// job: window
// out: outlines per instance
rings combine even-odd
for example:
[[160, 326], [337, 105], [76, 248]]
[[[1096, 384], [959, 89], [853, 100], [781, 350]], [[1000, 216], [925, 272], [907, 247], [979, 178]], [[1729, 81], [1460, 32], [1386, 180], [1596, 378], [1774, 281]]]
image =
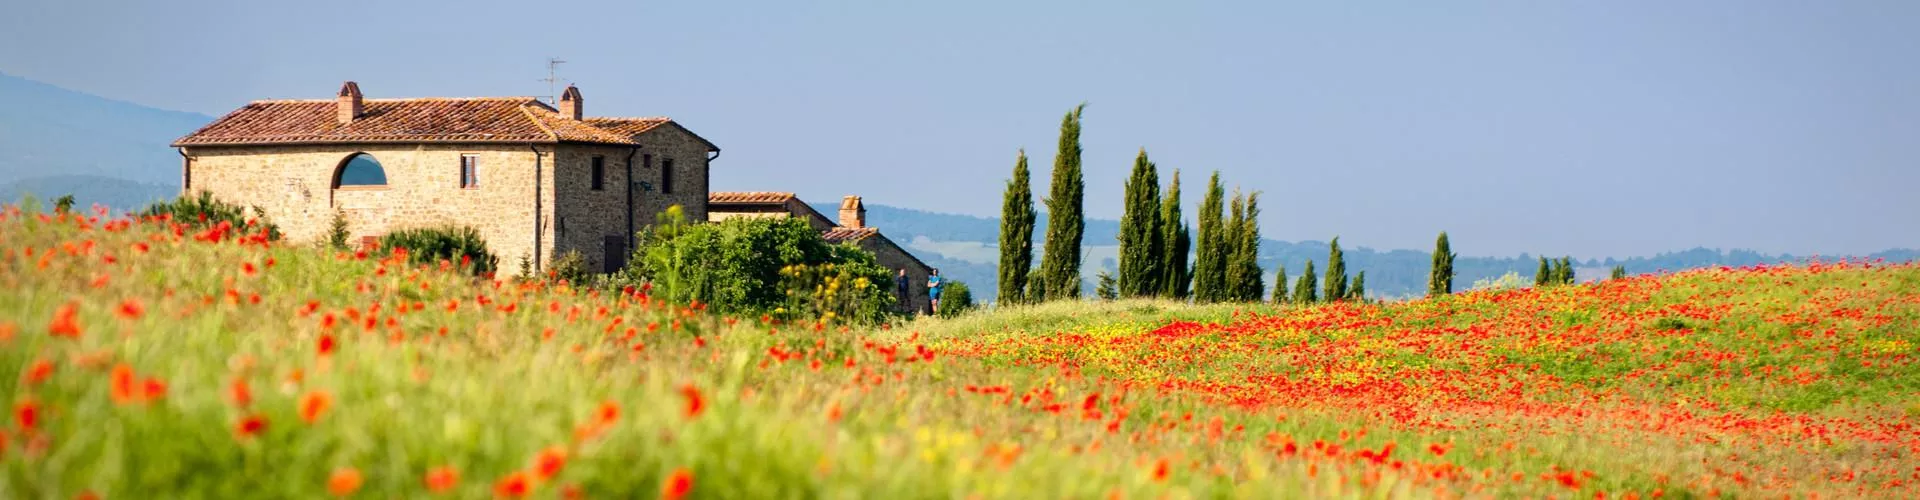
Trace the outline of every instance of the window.
[[661, 192], [664, 194], [669, 194], [673, 192], [673, 168], [674, 162], [672, 158], [663, 159], [662, 170]]
[[591, 159], [591, 190], [598, 191], [604, 190], [604, 157], [600, 156], [593, 156]]
[[463, 189], [478, 189], [477, 172], [477, 167], [478, 159], [477, 155], [462, 155], [460, 160], [461, 162], [461, 174], [460, 187]]
[[387, 179], [382, 166], [373, 156], [365, 153], [357, 153], [348, 157], [337, 170], [334, 181], [335, 187], [378, 187], [387, 185]]

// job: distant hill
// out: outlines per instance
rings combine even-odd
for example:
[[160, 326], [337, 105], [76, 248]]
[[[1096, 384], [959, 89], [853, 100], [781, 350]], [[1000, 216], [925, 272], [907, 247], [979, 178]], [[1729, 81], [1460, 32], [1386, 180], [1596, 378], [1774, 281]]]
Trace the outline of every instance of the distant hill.
[[[214, 120], [210, 115], [156, 109], [83, 93], [0, 73], [0, 130], [0, 200], [16, 200], [29, 193], [46, 200], [73, 193], [80, 208], [96, 203], [123, 210], [137, 208], [151, 201], [173, 196], [179, 188], [179, 157], [167, 144]], [[979, 299], [992, 301], [996, 289], [998, 219], [939, 213], [882, 205], [868, 205], [868, 222], [953, 279], [968, 282]], [[1383, 298], [1422, 294], [1431, 257], [1425, 250], [1379, 251], [1364, 247], [1345, 248], [1350, 272], [1366, 270], [1368, 291]], [[1763, 254], [1749, 251], [1699, 248], [1653, 256], [1585, 261], [1578, 266], [1581, 279], [1603, 277], [1610, 266], [1620, 264], [1633, 274], [1721, 265], [1733, 266], [1804, 260], [1799, 256]], [[1294, 279], [1309, 258], [1323, 267], [1328, 248], [1324, 241], [1288, 242], [1264, 240], [1259, 261], [1269, 274], [1283, 261]], [[1534, 256], [1523, 254], [1511, 257], [1460, 257], [1456, 262], [1458, 288], [1511, 271], [1530, 277], [1537, 263]], [[1102, 269], [1114, 269], [1117, 255], [1117, 220], [1086, 220], [1084, 275], [1089, 278]], [[1920, 251], [1901, 249], [1876, 253], [1865, 257], [1901, 261], [1920, 259]], [[1039, 243], [1045, 224], [1044, 213], [1034, 235]], [[837, 213], [838, 205], [817, 207], [824, 213]], [[982, 200], [997, 208], [999, 199]]]
[[[925, 259], [928, 254], [941, 256], [939, 267], [952, 278], [970, 283], [977, 297], [993, 298], [997, 281], [998, 219], [941, 213], [882, 205], [868, 205], [868, 223]], [[1431, 261], [1430, 250], [1378, 250], [1349, 244], [1342, 249], [1350, 274], [1366, 270], [1369, 295], [1381, 297], [1407, 297], [1424, 294]], [[1581, 280], [1604, 278], [1614, 265], [1624, 266], [1629, 273], [1638, 274], [1716, 266], [1739, 266], [1806, 261], [1806, 256], [1764, 254], [1754, 251], [1697, 248], [1645, 257], [1595, 259], [1575, 263]], [[1276, 264], [1285, 262], [1290, 279], [1297, 279], [1310, 258], [1323, 273], [1329, 249], [1327, 241], [1288, 242], [1268, 239], [1262, 241], [1260, 263], [1266, 272], [1269, 291]], [[1465, 289], [1477, 280], [1495, 278], [1512, 271], [1531, 279], [1539, 257], [1525, 253], [1510, 257], [1460, 256], [1456, 261], [1456, 289]], [[1089, 278], [1101, 268], [1116, 270], [1112, 258], [1117, 250], [1118, 221], [1089, 219], [1084, 241], [1092, 251], [1085, 261]], [[1920, 250], [1894, 249], [1861, 257], [1899, 262], [1920, 260]], [[1044, 213], [1035, 231], [1036, 249], [1044, 238]], [[831, 213], [838, 205], [817, 207]]]
[[83, 93], [0, 73], [0, 120], [0, 192], [14, 199], [21, 190], [30, 190], [50, 198], [65, 193], [39, 192], [43, 189], [71, 190], [82, 207], [94, 202], [135, 200], [145, 197], [135, 188], [123, 183], [79, 181], [80, 175], [96, 179], [115, 179], [177, 191], [180, 159], [168, 143], [210, 122], [214, 118], [203, 114], [161, 110]]

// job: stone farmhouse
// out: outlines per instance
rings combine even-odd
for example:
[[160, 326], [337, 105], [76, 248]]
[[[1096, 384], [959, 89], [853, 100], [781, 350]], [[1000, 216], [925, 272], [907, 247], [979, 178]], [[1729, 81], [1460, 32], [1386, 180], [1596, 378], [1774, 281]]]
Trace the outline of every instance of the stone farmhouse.
[[315, 241], [325, 236], [335, 212], [344, 214], [354, 238], [372, 238], [399, 228], [452, 224], [476, 227], [508, 271], [523, 257], [538, 271], [568, 249], [581, 252], [594, 270], [619, 269], [632, 246], [635, 232], [666, 207], [679, 204], [693, 220], [703, 220], [710, 165], [721, 149], [668, 118], [591, 118], [584, 116], [581, 92], [569, 85], [555, 109], [532, 97], [365, 99], [356, 82], [346, 82], [333, 100], [264, 100], [251, 102], [172, 144], [181, 154], [183, 192], [207, 191], [224, 201], [263, 208], [292, 241]]
[[580, 251], [591, 269], [609, 273], [624, 266], [637, 232], [670, 206], [679, 205], [690, 220], [701, 221], [751, 213], [769, 206], [786, 207], [784, 213], [806, 215], [830, 242], [853, 242], [877, 254], [882, 265], [913, 275], [915, 304], [924, 311], [927, 266], [864, 224], [864, 207], [852, 196], [837, 225], [786, 193], [770, 198], [761, 193], [709, 193], [710, 168], [721, 149], [668, 117], [608, 118], [585, 116], [581, 91], [569, 85], [553, 107], [533, 97], [366, 99], [356, 82], [348, 81], [331, 100], [256, 100], [173, 142], [180, 155], [183, 193], [205, 191], [226, 202], [263, 208], [292, 242], [324, 239], [336, 214], [343, 216], [355, 241], [367, 242], [396, 229], [459, 224], [477, 229], [509, 273], [523, 257], [538, 272], [566, 251]]
[[910, 307], [912, 311], [930, 312], [930, 303], [926, 287], [927, 278], [932, 268], [881, 234], [879, 230], [866, 224], [866, 210], [860, 197], [850, 195], [843, 198], [836, 219], [829, 219], [789, 192], [711, 192], [708, 197], [706, 214], [709, 221], [718, 221], [740, 217], [773, 218], [801, 218], [820, 231], [829, 243], [851, 243], [874, 254], [878, 263], [891, 270], [906, 270], [909, 281]]

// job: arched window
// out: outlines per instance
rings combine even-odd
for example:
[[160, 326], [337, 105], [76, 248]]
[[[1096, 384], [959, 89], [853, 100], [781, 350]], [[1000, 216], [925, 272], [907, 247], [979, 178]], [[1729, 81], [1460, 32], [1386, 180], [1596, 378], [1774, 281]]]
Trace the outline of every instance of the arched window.
[[335, 181], [335, 187], [368, 186], [387, 186], [387, 177], [381, 164], [371, 155], [364, 153], [356, 153], [345, 160], [336, 172]]

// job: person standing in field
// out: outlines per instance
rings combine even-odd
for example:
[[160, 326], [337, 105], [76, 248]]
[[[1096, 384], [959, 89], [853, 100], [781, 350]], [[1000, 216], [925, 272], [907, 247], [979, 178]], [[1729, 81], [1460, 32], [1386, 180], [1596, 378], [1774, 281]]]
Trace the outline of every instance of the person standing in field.
[[930, 314], [937, 314], [943, 282], [938, 269], [934, 268], [930, 272], [928, 280], [928, 290], [930, 301]]
[[898, 272], [895, 279], [896, 291], [898, 297], [900, 301], [900, 310], [904, 312], [908, 312], [912, 311], [912, 303], [910, 291], [910, 281], [906, 269], [902, 268]]

